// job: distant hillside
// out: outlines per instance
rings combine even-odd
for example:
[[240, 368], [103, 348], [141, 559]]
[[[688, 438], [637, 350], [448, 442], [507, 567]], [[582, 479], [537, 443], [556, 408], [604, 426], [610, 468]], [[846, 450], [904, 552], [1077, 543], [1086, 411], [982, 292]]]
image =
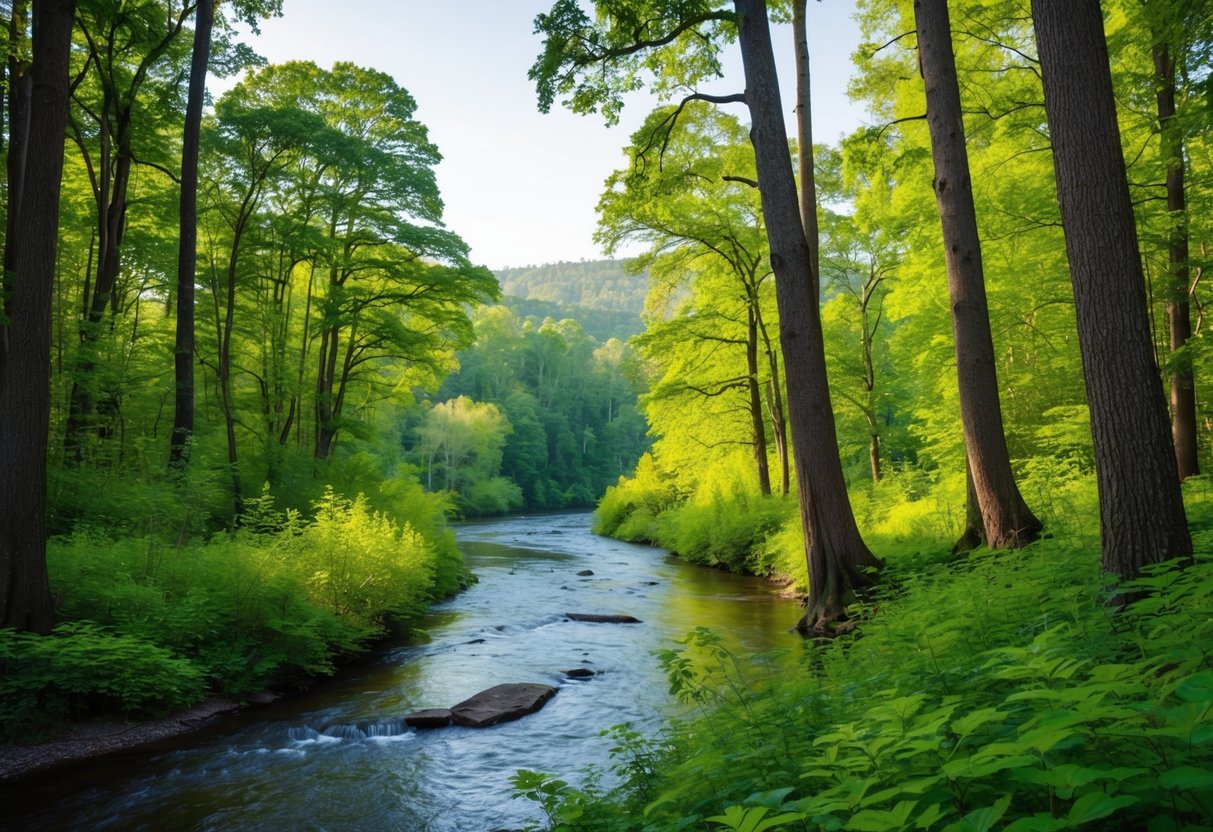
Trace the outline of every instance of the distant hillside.
[[503, 295], [501, 303], [510, 309], [520, 318], [542, 320], [548, 317], [558, 320], [569, 318], [577, 320], [586, 334], [602, 344], [611, 338], [625, 340], [644, 331], [639, 314], [627, 311], [593, 309], [548, 301], [522, 298], [510, 295]]
[[615, 260], [566, 262], [518, 268], [500, 269], [495, 272], [504, 295], [527, 300], [545, 301], [562, 307], [611, 312], [626, 312], [638, 317], [643, 308], [647, 282], [647, 275], [633, 275], [625, 273], [623, 261]]

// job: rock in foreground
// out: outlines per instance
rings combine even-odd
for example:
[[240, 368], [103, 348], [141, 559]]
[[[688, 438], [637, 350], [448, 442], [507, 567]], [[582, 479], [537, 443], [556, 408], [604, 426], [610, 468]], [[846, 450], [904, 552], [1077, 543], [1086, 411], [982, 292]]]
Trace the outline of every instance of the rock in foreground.
[[447, 709], [427, 709], [409, 714], [404, 717], [404, 723], [410, 727], [421, 728], [433, 728], [450, 726], [452, 719], [452, 712]]
[[624, 623], [628, 624], [644, 622], [630, 615], [573, 613], [569, 612], [564, 615], [569, 619], [575, 621], [599, 623]]
[[554, 687], [533, 683], [508, 683], [494, 686], [452, 707], [450, 711], [453, 723], [470, 727], [485, 727], [519, 718], [539, 710], [557, 692]]

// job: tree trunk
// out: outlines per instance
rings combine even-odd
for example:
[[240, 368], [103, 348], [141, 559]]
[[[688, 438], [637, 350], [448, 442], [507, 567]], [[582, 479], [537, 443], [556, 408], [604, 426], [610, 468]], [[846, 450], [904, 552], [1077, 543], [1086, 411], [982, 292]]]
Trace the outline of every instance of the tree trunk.
[[1189, 299], [1189, 239], [1186, 214], [1184, 146], [1181, 126], [1175, 120], [1175, 63], [1166, 45], [1156, 45], [1152, 52], [1158, 84], [1157, 107], [1161, 136], [1161, 147], [1166, 170], [1167, 207], [1171, 219], [1169, 253], [1171, 281], [1166, 305], [1172, 358], [1170, 373], [1170, 390], [1172, 417], [1172, 433], [1180, 480], [1199, 474], [1195, 385], [1192, 360], [1183, 350], [1192, 335]]
[[780, 495], [787, 496], [790, 490], [790, 472], [788, 443], [786, 433], [786, 421], [783, 404], [782, 385], [778, 371], [778, 360], [773, 350], [770, 350], [768, 343], [767, 355], [771, 370], [771, 378], [768, 382], [767, 395], [769, 412], [772, 425], [772, 435], [780, 465]]
[[757, 302], [755, 297], [750, 299], [751, 304], [747, 309], [747, 340], [746, 344], [748, 400], [753, 440], [752, 445], [760, 491], [763, 496], [770, 496], [771, 486], [762, 398], [758, 377], [758, 329], [756, 315], [753, 304]]
[[960, 555], [971, 551], [982, 545], [985, 541], [983, 521], [977, 497], [968, 457], [966, 452], [965, 463], [966, 493], [965, 498], [965, 526], [960, 536], [951, 549], [953, 555]]
[[54, 624], [46, 564], [47, 445], [49, 432], [51, 319], [65, 135], [67, 121], [69, 59], [75, 0], [40, 0], [33, 7], [32, 80], [29, 117], [29, 147], [23, 179], [31, 186], [26, 188], [16, 226], [10, 329], [12, 337], [4, 378], [0, 378], [0, 514], [0, 626], [47, 633]]
[[[736, 0], [740, 43], [746, 80], [746, 100], [752, 121], [751, 134], [773, 268], [776, 276], [776, 297], [780, 315], [780, 339], [785, 359], [792, 444], [809, 569], [810, 597], [800, 628], [822, 632], [828, 622], [841, 616], [848, 596], [857, 588], [872, 584], [871, 570], [881, 566], [865, 544], [856, 525], [841, 466], [826, 371], [818, 298], [812, 290], [810, 243], [805, 237], [787, 142], [764, 0]], [[802, 171], [802, 180], [812, 172]]]
[[[0, 321], [6, 321], [11, 317], [12, 277], [15, 265], [16, 242], [18, 238], [16, 223], [20, 215], [28, 141], [31, 77], [20, 47], [25, 42], [28, 17], [28, 0], [16, 0], [12, 5], [8, 29], [7, 84], [8, 132], [6, 195], [7, 203], [3, 271], [0, 275]], [[9, 346], [9, 327], [0, 324], [0, 379], [2, 379]]]
[[201, 125], [216, 0], [202, 0], [197, 6], [188, 93], [184, 125], [181, 168], [179, 245], [178, 256], [176, 333], [174, 353], [175, 405], [169, 457], [170, 465], [183, 466], [187, 460], [188, 444], [194, 429], [194, 295], [197, 249], [197, 198], [198, 164]]
[[925, 85], [928, 121], [935, 169], [934, 187], [941, 221], [953, 324], [962, 423], [969, 465], [984, 524], [986, 543], [993, 548], [1016, 548], [1037, 539], [1042, 526], [1023, 500], [1014, 478], [1004, 432], [976, 218], [946, 0], [915, 0], [914, 5], [922, 77]]
[[1099, 0], [1032, 0], [1031, 4], [1057, 179], [1057, 191], [1074, 293], [1079, 342], [1090, 409], [1100, 506], [1103, 567], [1123, 577], [1137, 576], [1143, 566], [1192, 552], [1164, 399], [1152, 350], [1141, 263], [1117, 120]]
[[809, 265], [812, 281], [812, 292], [818, 296], [820, 292], [819, 252], [817, 244], [819, 235], [818, 226], [811, 116], [810, 58], [808, 49], [806, 12], [807, 0], [793, 0], [793, 31], [797, 77], [796, 94], [796, 106], [798, 165], [800, 176], [799, 205], [806, 238], [809, 242]]

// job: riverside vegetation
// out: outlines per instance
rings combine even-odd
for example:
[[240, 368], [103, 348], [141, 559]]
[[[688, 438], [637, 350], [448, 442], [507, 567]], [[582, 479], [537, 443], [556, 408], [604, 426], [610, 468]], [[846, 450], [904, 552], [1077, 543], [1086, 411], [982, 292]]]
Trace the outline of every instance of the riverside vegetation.
[[[949, 553], [957, 518], [932, 494], [909, 501], [893, 481], [869, 495], [883, 518], [867, 526], [888, 562], [879, 587], [850, 609], [858, 623], [854, 635], [774, 655], [735, 656], [706, 625], [659, 655], [674, 695], [687, 705], [687, 718], [673, 721], [662, 736], [642, 737], [620, 725], [613, 733], [616, 771], [557, 775], [521, 771], [514, 780], [518, 797], [537, 801], [551, 830], [740, 830], [1015, 830], [1107, 829], [1196, 830], [1213, 825], [1213, 558], [1213, 487], [1202, 477], [1185, 486], [1198, 556], [1187, 568], [1165, 563], [1135, 581], [1112, 585], [1098, 568], [1094, 484], [1080, 476], [1056, 478], [1035, 495], [1052, 535], [1016, 552], [981, 550], [959, 558]], [[778, 536], [765, 532], [774, 509], [731, 501], [715, 509], [731, 520], [715, 533], [695, 532], [697, 512], [668, 511], [644, 520], [661, 540], [690, 542], [689, 555], [707, 562], [731, 551], [730, 560], [761, 570], [780, 567]], [[633, 524], [613, 527], [634, 535], [642, 524], [634, 512]]]

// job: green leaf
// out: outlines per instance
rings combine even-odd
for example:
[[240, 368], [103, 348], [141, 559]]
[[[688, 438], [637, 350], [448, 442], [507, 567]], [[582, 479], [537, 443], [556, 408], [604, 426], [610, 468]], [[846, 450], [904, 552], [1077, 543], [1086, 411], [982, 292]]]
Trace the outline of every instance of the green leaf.
[[1004, 832], [1052, 832], [1069, 826], [1070, 822], [1066, 819], [1053, 817], [1046, 813], [1038, 813], [1031, 816], [1020, 818], [1005, 827]]
[[989, 722], [1002, 717], [1004, 713], [996, 708], [983, 708], [956, 719], [951, 726], [951, 730], [958, 735], [967, 736], [979, 727]]
[[978, 809], [968, 813], [961, 820], [946, 826], [944, 832], [988, 832], [1005, 813], [1011, 802], [1011, 795], [1006, 795], [991, 806]]
[[1213, 702], [1213, 670], [1204, 670], [1185, 679], [1178, 685], [1175, 692], [1178, 697], [1186, 702]]
[[891, 810], [865, 809], [852, 816], [847, 823], [847, 828], [859, 832], [887, 832], [887, 830], [904, 828], [907, 824], [909, 816], [917, 804], [917, 801], [901, 801]]
[[1077, 799], [1071, 807], [1068, 817], [1070, 823], [1076, 825], [1106, 817], [1119, 809], [1138, 803], [1138, 798], [1130, 795], [1110, 796], [1102, 792], [1090, 792]]
[[1193, 790], [1206, 790], [1213, 789], [1213, 769], [1202, 769], [1190, 766], [1183, 766], [1165, 771], [1159, 778], [1159, 784], [1168, 789]]

